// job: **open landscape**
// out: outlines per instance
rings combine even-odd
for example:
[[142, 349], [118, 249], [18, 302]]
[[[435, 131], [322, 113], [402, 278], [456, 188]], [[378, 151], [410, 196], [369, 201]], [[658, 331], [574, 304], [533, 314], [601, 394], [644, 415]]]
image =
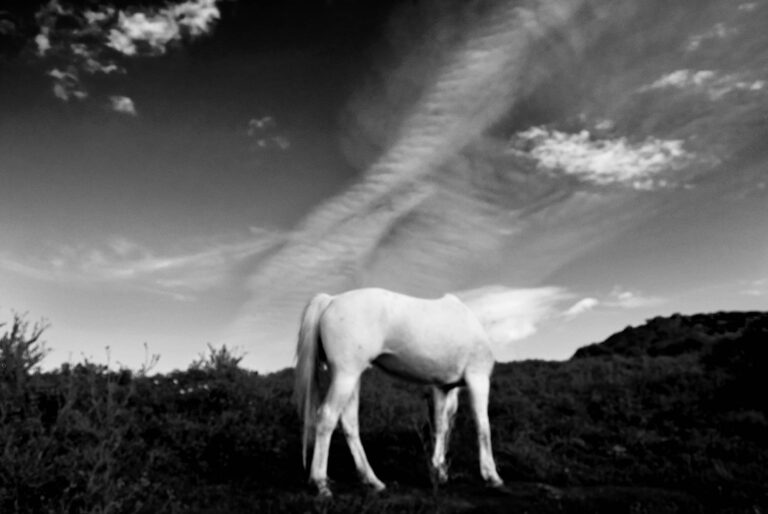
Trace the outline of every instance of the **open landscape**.
[[[281, 512], [768, 514], [768, 10], [766, 0], [12, 0], [0, 5], [0, 514], [233, 514]], [[461, 385], [465, 386], [448, 450], [447, 480], [442, 454], [444, 435]], [[324, 362], [334, 375], [320, 373], [320, 386], [334, 393], [316, 409], [313, 377]], [[304, 441], [317, 432], [311, 476], [302, 463]], [[356, 400], [363, 451], [354, 435]], [[437, 387], [396, 380], [381, 369]], [[349, 434], [329, 433], [339, 418]]]
[[372, 464], [389, 489], [373, 496], [358, 484], [352, 460], [340, 433], [333, 436], [329, 472], [338, 494], [332, 501], [317, 501], [301, 465], [300, 419], [292, 402], [293, 369], [262, 375], [238, 367], [239, 357], [224, 348], [211, 348], [185, 370], [156, 375], [149, 370], [117, 369], [86, 361], [43, 373], [33, 369], [42, 357], [34, 328], [22, 320], [4, 327], [0, 368], [0, 440], [4, 441], [0, 463], [0, 512], [59, 512], [188, 512], [213, 513], [278, 512], [711, 512], [756, 513], [768, 508], [768, 375], [768, 313], [736, 312], [657, 318], [615, 334], [602, 343], [581, 348], [569, 361], [527, 361], [497, 364], [492, 386], [490, 412], [497, 463], [507, 485], [504, 491], [485, 490], [477, 470], [475, 430], [466, 405], [460, 407], [449, 451], [450, 483], [438, 486], [432, 481], [428, 466], [430, 447], [429, 390], [369, 370], [362, 384], [361, 434]]

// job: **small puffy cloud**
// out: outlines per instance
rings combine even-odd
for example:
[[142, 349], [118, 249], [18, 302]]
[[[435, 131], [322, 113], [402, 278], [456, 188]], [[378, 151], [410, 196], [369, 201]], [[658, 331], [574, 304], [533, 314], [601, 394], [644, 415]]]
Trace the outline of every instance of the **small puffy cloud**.
[[555, 314], [555, 305], [570, 296], [562, 289], [555, 287], [548, 287], [525, 289], [515, 289], [499, 286], [492, 286], [456, 293], [456, 295], [477, 315], [495, 346], [501, 347], [510, 343], [530, 336], [537, 332], [539, 324]]
[[586, 297], [578, 301], [571, 306], [563, 313], [566, 318], [573, 318], [587, 312], [592, 310], [601, 303], [600, 301], [594, 298], [590, 297]]
[[104, 7], [101, 11], [97, 11], [87, 10], [82, 13], [84, 17], [90, 26], [97, 26], [101, 23], [105, 22], [111, 18], [115, 14], [115, 9], [110, 7]]
[[646, 295], [640, 292], [628, 290], [620, 287], [616, 287], [607, 294], [599, 295], [596, 297], [586, 297], [579, 300], [566, 309], [561, 315], [568, 320], [592, 311], [598, 307], [612, 309], [633, 309], [654, 307], [662, 304], [666, 301], [659, 297]]
[[72, 99], [79, 100], [85, 99], [88, 95], [82, 86], [79, 76], [76, 69], [62, 70], [54, 68], [47, 74], [54, 79], [53, 90], [54, 96], [66, 102]]
[[700, 48], [703, 43], [713, 40], [722, 40], [736, 33], [736, 29], [729, 28], [723, 23], [716, 23], [711, 29], [703, 33], [694, 35], [690, 37], [686, 45], [686, 51], [694, 51]]
[[220, 12], [216, 4], [218, 0], [192, 0], [170, 7], [173, 13], [175, 18], [181, 26], [186, 27], [192, 36], [196, 36], [204, 34], [210, 31], [214, 22], [220, 18]]
[[281, 150], [286, 150], [291, 147], [290, 146], [290, 141], [287, 137], [283, 136], [276, 136], [272, 138], [274, 145]]
[[711, 100], [716, 101], [731, 93], [739, 91], [756, 92], [762, 91], [766, 85], [765, 80], [750, 80], [735, 74], [722, 75], [710, 70], [703, 70], [695, 71], [687, 69], [682, 69], [668, 73], [650, 84], [642, 87], [637, 91], [642, 92], [655, 90], [674, 89], [689, 90], [696, 93], [706, 94]]
[[746, 288], [741, 291], [741, 293], [747, 296], [756, 296], [754, 297], [768, 296], [768, 279], [757, 279], [748, 284]]
[[107, 45], [121, 53], [132, 56], [138, 53], [137, 44], [143, 43], [149, 46], [154, 53], [164, 53], [168, 44], [181, 38], [185, 32], [194, 37], [202, 35], [210, 31], [214, 22], [219, 19], [220, 13], [215, 0], [193, 0], [154, 11], [126, 13], [119, 11], [117, 25], [110, 30]]
[[275, 121], [273, 117], [269, 116], [264, 116], [257, 118], [253, 118], [248, 121], [247, 134], [249, 136], [255, 136], [260, 132], [266, 129], [273, 128], [275, 125]]
[[47, 30], [46, 30], [39, 33], [34, 39], [35, 43], [37, 47], [37, 52], [39, 56], [44, 56], [48, 51], [51, 47], [50, 40], [47, 33]]
[[136, 46], [128, 35], [116, 29], [112, 29], [109, 33], [107, 46], [127, 56], [134, 56], [137, 52]]
[[114, 62], [101, 60], [96, 50], [88, 45], [83, 43], [73, 43], [69, 45], [69, 52], [73, 61], [72, 67], [81, 70], [90, 75], [101, 73], [108, 74], [118, 72], [125, 73], [124, 68], [115, 64]]
[[716, 76], [715, 72], [710, 70], [703, 70], [695, 71], [684, 69], [675, 71], [663, 76], [643, 89], [683, 88], [688, 87], [697, 87], [705, 85], [713, 81]]
[[17, 32], [17, 26], [15, 22], [9, 19], [0, 18], [0, 36], [14, 36]]
[[247, 137], [252, 140], [250, 150], [265, 150], [269, 149], [286, 150], [291, 146], [290, 140], [284, 135], [274, 133], [277, 126], [275, 119], [271, 116], [263, 116], [261, 117], [251, 118], [248, 122], [246, 132]]
[[[165, 53], [168, 45], [185, 37], [194, 38], [209, 33], [220, 16], [216, 0], [189, 0], [184, 2], [170, 3], [161, 8], [135, 8], [130, 11], [119, 10], [112, 7], [80, 10], [69, 7], [65, 8], [56, 0], [52, 0], [38, 10], [36, 17], [40, 26], [38, 34], [35, 38], [36, 53], [42, 58], [66, 62], [72, 76], [79, 72], [83, 75], [125, 73], [125, 69], [114, 60], [122, 57], [151, 56]], [[84, 98], [87, 94], [85, 87], [78, 81], [78, 87], [74, 88], [55, 77], [54, 93], [59, 99]], [[61, 18], [66, 18], [66, 24], [59, 23]]]
[[133, 100], [131, 98], [124, 96], [111, 96], [110, 99], [112, 110], [118, 112], [135, 116], [137, 115]]
[[634, 292], [617, 287], [610, 293], [609, 298], [604, 303], [609, 306], [627, 309], [644, 308], [657, 306], [662, 304], [666, 301], [660, 297], [650, 296], [646, 295], [640, 292]]
[[638, 189], [653, 189], [667, 186], [671, 183], [665, 176], [658, 176], [665, 171], [680, 169], [692, 160], [693, 156], [683, 149], [683, 142], [679, 140], [665, 140], [650, 138], [638, 143], [629, 143], [626, 138], [610, 139], [593, 139], [587, 130], [574, 134], [534, 127], [518, 134], [513, 144], [518, 148], [512, 151], [533, 158], [540, 168], [555, 170], [593, 184], [602, 185], [623, 185]]
[[154, 50], [160, 53], [165, 52], [165, 48], [169, 42], [179, 38], [179, 28], [174, 19], [165, 12], [149, 16], [145, 13], [139, 12], [128, 15], [120, 11], [117, 26], [110, 33], [108, 46], [126, 55], [134, 55], [138, 52], [135, 43], [140, 42], [145, 42]]

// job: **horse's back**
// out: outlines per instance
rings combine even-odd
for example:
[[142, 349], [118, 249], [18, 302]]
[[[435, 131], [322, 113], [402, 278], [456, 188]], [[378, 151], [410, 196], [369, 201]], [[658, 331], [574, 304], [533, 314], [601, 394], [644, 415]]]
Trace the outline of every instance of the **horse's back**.
[[410, 334], [427, 336], [458, 332], [465, 337], [471, 332], [474, 337], [482, 337], [482, 326], [472, 312], [455, 295], [447, 294], [440, 298], [432, 299], [419, 298], [379, 288], [363, 288], [352, 290], [334, 296], [330, 306], [326, 313], [329, 319], [346, 323], [352, 331], [361, 327], [356, 326], [364, 322], [367, 330], [382, 330], [385, 336], [392, 337], [399, 336], [406, 337]]

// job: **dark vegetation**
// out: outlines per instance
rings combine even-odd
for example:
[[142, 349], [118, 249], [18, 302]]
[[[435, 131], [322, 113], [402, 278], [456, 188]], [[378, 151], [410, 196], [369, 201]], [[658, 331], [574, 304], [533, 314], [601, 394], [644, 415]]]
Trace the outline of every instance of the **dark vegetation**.
[[39, 340], [44, 329], [17, 318], [4, 327], [0, 345], [0, 513], [84, 512], [199, 512], [203, 513], [347, 511], [390, 512], [765, 512], [768, 507], [768, 313], [720, 313], [652, 319], [642, 327], [626, 329], [600, 344], [582, 348], [567, 362], [527, 361], [497, 365], [490, 408], [498, 466], [509, 487], [505, 494], [485, 492], [478, 477], [475, 434], [466, 405], [459, 412], [450, 450], [452, 481], [438, 489], [431, 483], [427, 465], [429, 449], [429, 398], [423, 388], [395, 381], [371, 370], [364, 379], [361, 418], [362, 437], [373, 466], [390, 489], [379, 497], [370, 497], [357, 485], [352, 462], [341, 436], [334, 438], [329, 469], [338, 493], [333, 503], [316, 503], [301, 465], [300, 423], [291, 401], [292, 369], [264, 376], [238, 367], [239, 358], [224, 347], [202, 356], [186, 370], [151, 376], [147, 366], [138, 371], [114, 370], [88, 361], [43, 373], [36, 368], [46, 354]]

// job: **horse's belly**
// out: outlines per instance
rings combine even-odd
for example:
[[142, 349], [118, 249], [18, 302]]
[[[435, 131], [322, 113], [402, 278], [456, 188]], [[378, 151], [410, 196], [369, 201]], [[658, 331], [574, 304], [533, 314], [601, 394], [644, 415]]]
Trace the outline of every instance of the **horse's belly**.
[[449, 362], [424, 356], [409, 354], [402, 355], [389, 353], [384, 353], [374, 360], [374, 365], [391, 374], [413, 382], [436, 385], [449, 385], [460, 384], [463, 379], [462, 368], [458, 362], [453, 361]]

